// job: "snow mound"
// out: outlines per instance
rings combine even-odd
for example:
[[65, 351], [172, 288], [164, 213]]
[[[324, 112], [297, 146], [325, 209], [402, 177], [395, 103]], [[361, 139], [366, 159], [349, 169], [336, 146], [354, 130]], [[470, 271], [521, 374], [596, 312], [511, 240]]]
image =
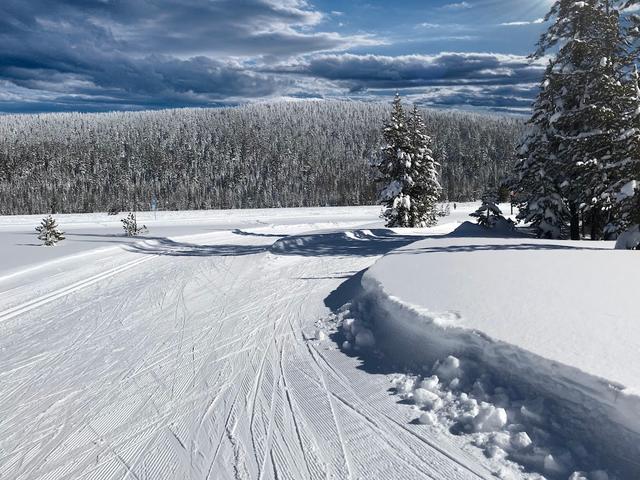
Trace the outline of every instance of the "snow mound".
[[[394, 382], [397, 393], [425, 413], [433, 413], [453, 431], [470, 436], [489, 458], [507, 459], [550, 478], [603, 478], [602, 466], [624, 478], [640, 478], [640, 415], [640, 328], [632, 283], [602, 282], [602, 278], [635, 278], [640, 259], [635, 252], [617, 252], [606, 242], [575, 243], [516, 238], [487, 237], [487, 229], [468, 223], [446, 238], [419, 241], [382, 258], [361, 279], [366, 295], [359, 301], [362, 318], [350, 322], [373, 332], [376, 348], [420, 375], [398, 377]], [[415, 423], [431, 425], [433, 416], [418, 417]]]

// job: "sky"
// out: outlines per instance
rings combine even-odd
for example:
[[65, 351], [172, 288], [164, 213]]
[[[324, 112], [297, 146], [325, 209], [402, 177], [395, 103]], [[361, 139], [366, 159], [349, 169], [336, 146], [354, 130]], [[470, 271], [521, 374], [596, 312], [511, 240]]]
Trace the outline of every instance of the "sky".
[[527, 60], [545, 26], [543, 19], [552, 2], [546, 0], [4, 0], [0, 0], [0, 113], [75, 111], [99, 111], [222, 106], [279, 99], [348, 99], [368, 101], [387, 101], [398, 91], [406, 100], [427, 107], [522, 113], [529, 109], [545, 63]]

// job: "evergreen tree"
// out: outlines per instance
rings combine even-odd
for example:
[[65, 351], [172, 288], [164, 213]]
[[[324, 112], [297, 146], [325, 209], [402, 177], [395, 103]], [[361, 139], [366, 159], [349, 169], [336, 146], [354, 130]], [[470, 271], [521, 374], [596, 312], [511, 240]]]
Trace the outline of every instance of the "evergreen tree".
[[481, 206], [474, 212], [469, 215], [477, 219], [478, 224], [486, 228], [495, 228], [500, 227], [506, 230], [511, 230], [515, 227], [513, 221], [504, 217], [500, 208], [496, 202], [497, 198], [492, 194], [485, 194], [483, 197]]
[[516, 164], [515, 185], [515, 201], [519, 208], [518, 220], [529, 223], [539, 238], [560, 238], [565, 230], [569, 213], [561, 193], [557, 146], [552, 120], [555, 113], [555, 104], [556, 92], [551, 89], [558, 84], [553, 84], [549, 78], [554, 68], [553, 62], [549, 63], [541, 84], [540, 91], [533, 108], [533, 115], [527, 123], [528, 131], [519, 148], [520, 161]]
[[64, 232], [59, 229], [57, 224], [51, 215], [49, 215], [43, 219], [40, 226], [35, 229], [38, 234], [37, 238], [43, 242], [45, 246], [54, 246], [60, 241], [65, 239]]
[[410, 174], [412, 167], [412, 144], [409, 129], [400, 96], [396, 94], [393, 104], [390, 121], [386, 124], [383, 130], [383, 136], [386, 144], [382, 150], [382, 158], [377, 167], [380, 173], [379, 180], [383, 185], [380, 195], [380, 200], [385, 208], [383, 215], [388, 227], [413, 227], [411, 211], [412, 205], [411, 190], [414, 186], [414, 181]]
[[132, 212], [130, 212], [127, 217], [121, 220], [126, 236], [133, 237], [148, 232], [147, 226], [143, 225], [140, 228], [138, 225], [136, 215]]
[[542, 236], [557, 236], [564, 222], [564, 203], [568, 209], [571, 239], [580, 239], [580, 216], [587, 216], [593, 239], [600, 237], [612, 207], [610, 191], [613, 170], [610, 166], [620, 154], [617, 139], [626, 128], [625, 99], [629, 92], [624, 76], [631, 58], [628, 54], [629, 45], [621, 21], [622, 2], [611, 0], [556, 0], [546, 18], [553, 21], [547, 32], [543, 34], [533, 57], [540, 58], [558, 47], [557, 53], [549, 65], [530, 125], [531, 129], [523, 151], [525, 158], [520, 167], [521, 189], [534, 193], [528, 198], [521, 218], [531, 220]]
[[437, 203], [442, 193], [442, 188], [439, 181], [438, 169], [439, 165], [434, 159], [431, 147], [432, 139], [427, 135], [424, 120], [415, 104], [409, 122], [409, 126], [411, 141], [412, 162], [410, 175], [413, 181], [413, 185], [410, 189], [411, 204], [410, 215], [410, 225], [414, 227], [429, 227], [437, 224]]
[[431, 138], [427, 135], [424, 121], [416, 106], [407, 120], [400, 97], [396, 95], [393, 104], [390, 122], [385, 125], [383, 133], [386, 144], [383, 148], [381, 161], [377, 165], [380, 174], [378, 179], [383, 185], [380, 195], [380, 201], [386, 206], [383, 215], [389, 227], [428, 227], [437, 223], [436, 204], [442, 191], [438, 178], [437, 164], [433, 157], [431, 146]]

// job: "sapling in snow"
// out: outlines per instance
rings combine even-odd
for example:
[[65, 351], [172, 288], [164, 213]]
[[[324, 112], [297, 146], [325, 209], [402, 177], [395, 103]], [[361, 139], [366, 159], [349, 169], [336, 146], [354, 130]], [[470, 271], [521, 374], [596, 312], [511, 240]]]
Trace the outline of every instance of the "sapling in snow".
[[504, 217], [501, 210], [494, 200], [491, 196], [486, 196], [483, 198], [482, 205], [475, 211], [469, 215], [477, 219], [478, 224], [486, 228], [495, 228], [499, 226], [504, 226], [509, 229], [515, 228], [513, 221]]
[[38, 239], [42, 241], [45, 246], [55, 246], [57, 242], [65, 239], [64, 232], [60, 230], [55, 220], [51, 215], [50, 215], [43, 219], [40, 226], [36, 227], [36, 231], [38, 234]]
[[148, 232], [147, 226], [143, 225], [139, 227], [137, 221], [136, 215], [134, 213], [130, 212], [127, 217], [121, 220], [126, 235], [131, 237], [143, 234]]

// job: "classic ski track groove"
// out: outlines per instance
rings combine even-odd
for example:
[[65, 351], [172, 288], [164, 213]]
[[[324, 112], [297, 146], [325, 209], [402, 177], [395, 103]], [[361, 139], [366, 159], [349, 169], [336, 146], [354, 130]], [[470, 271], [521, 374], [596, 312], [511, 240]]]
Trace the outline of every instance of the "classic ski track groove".
[[28, 312], [34, 309], [45, 305], [53, 301], [88, 287], [100, 281], [108, 279], [112, 277], [153, 259], [154, 257], [150, 256], [131, 261], [124, 264], [75, 283], [71, 285], [52, 292], [37, 299], [22, 304], [0, 312], [0, 323], [11, 319], [17, 316]]

